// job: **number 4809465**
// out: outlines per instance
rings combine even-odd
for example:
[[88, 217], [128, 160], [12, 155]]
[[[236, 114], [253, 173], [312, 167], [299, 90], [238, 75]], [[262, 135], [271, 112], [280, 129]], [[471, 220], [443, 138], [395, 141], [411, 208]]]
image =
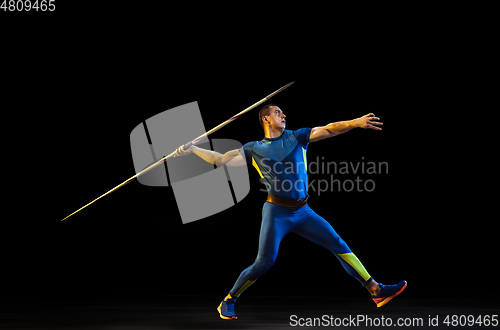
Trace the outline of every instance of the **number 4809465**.
[[39, 11], [55, 11], [55, 0], [3, 0], [2, 4], [0, 5], [0, 9], [7, 11], [32, 11], [30, 10]]

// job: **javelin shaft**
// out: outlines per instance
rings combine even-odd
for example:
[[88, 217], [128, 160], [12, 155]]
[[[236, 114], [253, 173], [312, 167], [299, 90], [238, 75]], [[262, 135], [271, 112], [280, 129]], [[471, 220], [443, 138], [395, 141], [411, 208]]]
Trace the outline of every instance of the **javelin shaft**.
[[[223, 127], [257, 106], [283, 90], [293, 84], [295, 82], [291, 82], [274, 92], [237, 114], [195, 139], [184, 145], [183, 148], [187, 148], [194, 144]], [[152, 169], [161, 163], [175, 155], [175, 151], [174, 151], [141, 171], [114, 188], [72, 213], [60, 221], [63, 221], [78, 212], [100, 199], [128, 183], [142, 174]]]
[[226, 125], [235, 120], [244, 114], [267, 100], [273, 96], [280, 92], [294, 83], [295, 82], [291, 82], [283, 87], [267, 96], [261, 100], [255, 103], [249, 107], [220, 124], [192, 141], [188, 143], [182, 147], [187, 148], [203, 139], [205, 137], [215, 132]]

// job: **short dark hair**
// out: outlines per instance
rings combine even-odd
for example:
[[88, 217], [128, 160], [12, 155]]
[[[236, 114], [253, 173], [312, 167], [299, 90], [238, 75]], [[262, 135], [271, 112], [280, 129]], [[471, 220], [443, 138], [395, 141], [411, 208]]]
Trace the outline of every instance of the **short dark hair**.
[[264, 125], [262, 119], [263, 116], [267, 116], [270, 115], [270, 108], [273, 106], [278, 106], [275, 104], [266, 104], [268, 105], [264, 105], [259, 112], [259, 122], [263, 129], [264, 127]]

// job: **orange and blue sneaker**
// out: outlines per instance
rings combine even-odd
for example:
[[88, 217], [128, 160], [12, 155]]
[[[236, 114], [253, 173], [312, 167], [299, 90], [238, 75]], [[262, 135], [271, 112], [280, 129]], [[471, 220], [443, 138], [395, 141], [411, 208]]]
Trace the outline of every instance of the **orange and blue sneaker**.
[[399, 283], [394, 285], [384, 285], [380, 283], [379, 282], [380, 290], [380, 291], [378, 295], [372, 295], [372, 300], [376, 303], [377, 307], [381, 307], [388, 303], [391, 300], [397, 296], [405, 289], [407, 285], [407, 281], [403, 281]]
[[237, 317], [234, 311], [234, 307], [236, 300], [237, 299], [233, 299], [228, 296], [221, 302], [217, 309], [222, 319], [237, 319]]

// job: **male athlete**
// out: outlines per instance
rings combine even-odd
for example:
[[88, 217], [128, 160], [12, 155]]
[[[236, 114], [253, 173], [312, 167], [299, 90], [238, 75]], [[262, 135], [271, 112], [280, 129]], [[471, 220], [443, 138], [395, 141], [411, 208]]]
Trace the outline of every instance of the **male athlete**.
[[243, 271], [228, 294], [222, 301], [217, 309], [222, 319], [237, 319], [234, 308], [237, 298], [251, 285], [272, 266], [276, 259], [280, 242], [288, 233], [293, 232], [310, 240], [328, 249], [338, 258], [345, 270], [365, 287], [378, 307], [383, 306], [405, 289], [407, 282], [403, 281], [395, 285], [384, 285], [375, 281], [368, 273], [362, 264], [328, 222], [316, 213], [307, 205], [308, 195], [306, 152], [309, 143], [318, 141], [347, 132], [354, 128], [381, 130], [378, 126], [383, 125], [373, 113], [348, 121], [335, 122], [327, 125], [313, 128], [303, 128], [293, 131], [285, 129], [286, 124], [285, 115], [279, 107], [273, 104], [263, 106], [259, 113], [259, 121], [264, 130], [265, 139], [247, 143], [241, 148], [222, 154], [193, 146], [187, 149], [179, 148], [176, 154], [181, 155], [194, 153], [206, 161], [218, 165], [238, 166], [251, 163], [257, 170], [266, 186], [268, 193], [267, 201], [263, 205], [258, 254], [254, 263]]

